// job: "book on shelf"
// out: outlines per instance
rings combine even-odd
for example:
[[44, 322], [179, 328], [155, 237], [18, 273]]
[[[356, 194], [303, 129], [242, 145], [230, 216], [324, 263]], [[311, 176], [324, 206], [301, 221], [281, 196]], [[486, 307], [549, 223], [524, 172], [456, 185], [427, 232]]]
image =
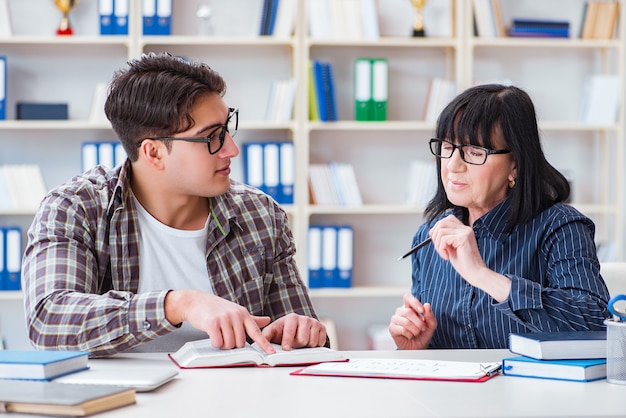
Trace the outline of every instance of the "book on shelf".
[[297, 85], [297, 78], [291, 78], [286, 80], [277, 80], [272, 82], [266, 110], [265, 120], [268, 121], [278, 123], [283, 123], [291, 121], [293, 110]]
[[259, 32], [259, 35], [263, 36], [266, 35], [272, 35], [274, 28], [276, 20], [277, 13], [279, 5], [279, 0], [263, 0], [263, 7], [261, 16], [261, 20]]
[[16, 291], [21, 289], [21, 274], [22, 252], [22, 229], [18, 226], [0, 226], [0, 291]]
[[407, 190], [406, 205], [425, 208], [428, 203], [435, 195], [437, 186], [437, 175], [436, 164], [432, 161], [415, 160], [410, 163], [406, 186]]
[[36, 211], [42, 199], [47, 192], [43, 179], [40, 167], [35, 164], [9, 164], [0, 166], [0, 203], [0, 207], [6, 210], [11, 210]]
[[552, 332], [520, 333], [513, 333], [509, 334], [509, 350], [513, 353], [537, 359], [549, 360], [566, 359], [587, 359], [606, 358], [607, 353], [606, 336], [606, 330], [598, 331], [574, 331]]
[[387, 117], [388, 88], [389, 68], [386, 58], [362, 58], [355, 59], [354, 66], [354, 89], [355, 111], [355, 120], [360, 121], [385, 121]]
[[341, 363], [323, 363], [311, 366], [292, 372], [291, 375], [310, 376], [323, 376], [373, 378], [422, 380], [430, 380], [476, 382], [482, 382], [499, 374], [501, 367], [499, 362], [484, 363], [478, 362], [446, 361], [423, 359], [398, 359], [376, 358], [357, 358]]
[[331, 206], [354, 207], [362, 206], [363, 203], [353, 166], [347, 163], [331, 162], [328, 164], [310, 164], [308, 176], [311, 199], [312, 203], [321, 206]]
[[274, 354], [266, 354], [256, 343], [252, 344], [246, 343], [244, 348], [222, 349], [214, 347], [209, 339], [198, 340], [186, 342], [180, 349], [173, 353], [168, 354], [171, 360], [179, 367], [183, 369], [204, 368], [216, 368], [246, 366], [265, 367], [292, 366], [314, 364], [321, 362], [346, 361], [345, 355], [341, 352], [324, 347], [300, 348], [289, 350], [283, 350], [279, 344], [272, 344], [276, 351]]
[[113, 385], [87, 384], [71, 384], [41, 381], [22, 381], [0, 380], [0, 405], [7, 412], [65, 416], [86, 416], [134, 404], [136, 401], [134, 389]]
[[457, 94], [457, 87], [456, 82], [438, 77], [430, 78], [425, 105], [423, 119], [427, 122], [436, 122], [441, 112], [445, 107]]
[[64, 375], [87, 369], [89, 352], [77, 351], [33, 350], [2, 350], [0, 353], [0, 379], [50, 380]]
[[273, 37], [281, 39], [287, 39], [291, 37], [293, 33], [297, 16], [297, 0], [280, 0], [278, 4], [278, 8], [275, 22], [273, 30], [271, 34]]
[[0, 0], [0, 37], [9, 37], [13, 35], [13, 30], [11, 17], [10, 10], [9, 0]]
[[495, 11], [491, 0], [473, 0], [473, 4], [474, 18], [476, 33], [479, 37], [486, 38], [494, 38], [499, 36], [498, 28], [496, 22]]
[[307, 0], [307, 13], [309, 33], [311, 39], [316, 41], [325, 40], [377, 40], [380, 36], [376, 1], [372, 0]]
[[615, 1], [586, 1], [584, 6], [582, 27], [580, 37], [583, 39], [601, 39], [608, 40], [614, 37], [619, 15], [619, 2]]
[[6, 101], [7, 79], [7, 60], [6, 56], [0, 56], [0, 120], [6, 120]]
[[533, 19], [528, 19], [514, 18], [511, 26], [509, 30], [509, 36], [514, 37], [544, 37], [565, 38], [569, 38], [570, 34], [570, 25], [568, 21]]
[[317, 113], [319, 116], [319, 120], [325, 122], [338, 120], [336, 100], [334, 83], [335, 83], [332, 66], [332, 63], [318, 60], [313, 60], [312, 64], [313, 84], [315, 91], [315, 102], [314, 104], [317, 108]]
[[348, 288], [352, 286], [352, 273], [354, 258], [354, 232], [352, 227], [348, 225], [310, 225], [308, 233], [308, 252], [309, 256], [308, 263], [309, 280], [308, 288]]
[[585, 382], [606, 378], [606, 358], [590, 359], [547, 360], [541, 360], [523, 356], [504, 358], [502, 362], [503, 375], [548, 379], [567, 380]]

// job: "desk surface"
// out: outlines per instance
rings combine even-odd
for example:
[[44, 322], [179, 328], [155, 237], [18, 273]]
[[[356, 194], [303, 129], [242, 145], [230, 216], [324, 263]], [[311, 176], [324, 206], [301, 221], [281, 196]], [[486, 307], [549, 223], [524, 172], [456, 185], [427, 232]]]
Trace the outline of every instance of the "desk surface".
[[[604, 380], [586, 383], [526, 378], [500, 375], [482, 383], [474, 383], [306, 376], [289, 376], [295, 368], [242, 368], [181, 370], [176, 378], [153, 392], [137, 393], [137, 404], [98, 414], [98, 418], [189, 417], [360, 417], [541, 417], [550, 416], [573, 417], [626, 417], [626, 385], [609, 384]], [[473, 361], [498, 361], [512, 354], [507, 350], [428, 350], [424, 351], [348, 351], [349, 357], [408, 358]], [[165, 354], [127, 354], [108, 359], [90, 359], [92, 367], [143, 367], [154, 364], [165, 367], [174, 367]]]

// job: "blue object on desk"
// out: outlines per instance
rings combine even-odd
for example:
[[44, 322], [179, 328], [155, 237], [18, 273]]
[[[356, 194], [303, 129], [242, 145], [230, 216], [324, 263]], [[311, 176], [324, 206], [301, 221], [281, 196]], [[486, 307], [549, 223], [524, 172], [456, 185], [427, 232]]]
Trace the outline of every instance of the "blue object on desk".
[[608, 307], [609, 311], [616, 317], [621, 321], [625, 321], [626, 319], [626, 311], [620, 310], [615, 306], [618, 301], [626, 301], [626, 295], [622, 294], [613, 297], [609, 300]]

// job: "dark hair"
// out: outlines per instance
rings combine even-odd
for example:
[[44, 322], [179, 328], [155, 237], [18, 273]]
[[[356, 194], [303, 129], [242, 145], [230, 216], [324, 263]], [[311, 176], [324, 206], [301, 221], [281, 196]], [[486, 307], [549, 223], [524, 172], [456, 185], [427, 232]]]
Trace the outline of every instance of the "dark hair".
[[150, 137], [166, 137], [189, 129], [195, 124], [190, 115], [190, 110], [198, 97], [215, 92], [223, 97], [226, 91], [226, 84], [222, 77], [204, 63], [190, 62], [166, 53], [159, 54], [149, 53], [128, 62], [128, 68], [119, 70], [115, 73], [110, 85], [105, 107], [105, 112], [131, 161], [135, 161], [138, 155], [137, 144], [140, 140]]
[[[539, 213], [555, 203], [567, 200], [570, 192], [570, 188], [566, 178], [547, 161], [542, 150], [534, 105], [527, 93], [517, 87], [494, 84], [488, 84], [470, 88], [460, 94], [447, 105], [441, 113], [437, 122], [436, 135], [440, 138], [463, 144], [479, 145], [491, 149], [509, 149], [516, 162], [517, 174], [514, 187], [509, 189], [510, 213], [508, 229], [527, 222]], [[454, 205], [447, 199], [440, 174], [439, 174], [436, 194], [429, 203], [425, 211], [427, 219], [431, 220]], [[501, 133], [504, 144], [493, 142], [494, 131]], [[441, 159], [437, 159], [437, 170], [441, 173]]]

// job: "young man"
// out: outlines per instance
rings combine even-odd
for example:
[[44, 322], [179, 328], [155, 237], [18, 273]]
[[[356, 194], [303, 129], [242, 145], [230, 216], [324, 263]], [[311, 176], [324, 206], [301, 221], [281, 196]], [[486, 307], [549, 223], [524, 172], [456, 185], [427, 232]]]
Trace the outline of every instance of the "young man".
[[29, 230], [22, 271], [28, 334], [36, 348], [88, 350], [98, 357], [128, 350], [143, 351], [175, 351], [186, 341], [210, 337], [215, 347], [227, 349], [243, 346], [248, 336], [269, 353], [274, 351], [269, 342], [281, 344], [285, 349], [326, 344], [325, 327], [319, 322], [293, 259], [295, 248], [285, 212], [267, 195], [230, 179], [230, 162], [240, 153], [233, 139], [238, 125], [238, 112], [223, 102], [226, 86], [220, 75], [204, 64], [188, 62], [166, 54], [149, 54], [130, 62], [128, 68], [115, 73], [104, 110], [129, 157], [122, 167], [107, 171], [100, 166], [54, 189], [46, 196]]

